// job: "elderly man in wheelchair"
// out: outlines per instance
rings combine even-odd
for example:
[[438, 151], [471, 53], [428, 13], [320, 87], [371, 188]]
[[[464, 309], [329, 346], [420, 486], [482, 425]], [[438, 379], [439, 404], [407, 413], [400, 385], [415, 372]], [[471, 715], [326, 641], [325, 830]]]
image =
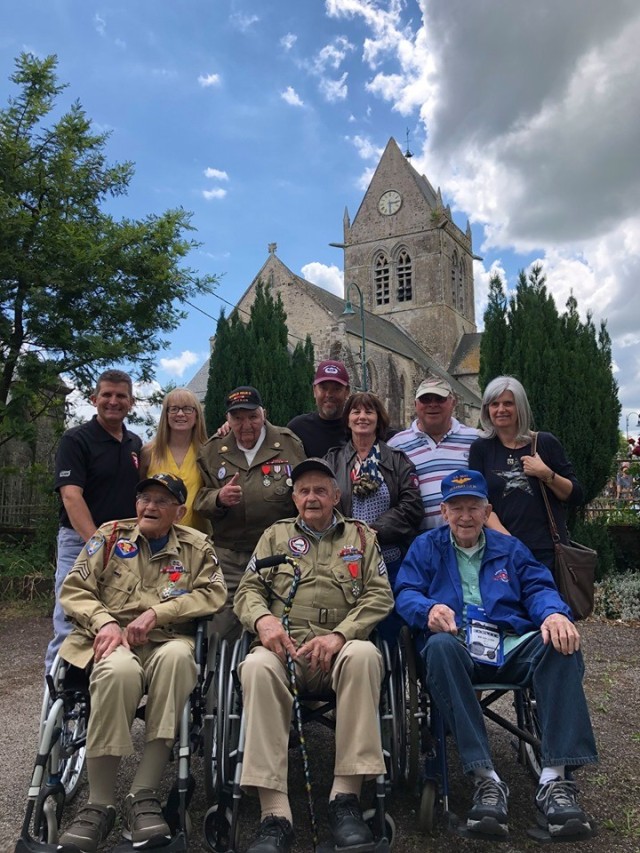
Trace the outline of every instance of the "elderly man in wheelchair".
[[537, 822], [553, 838], [590, 835], [590, 821], [577, 802], [575, 784], [566, 777], [571, 768], [597, 761], [596, 747], [582, 684], [584, 667], [580, 649], [580, 636], [548, 570], [516, 538], [482, 527], [491, 512], [485, 478], [477, 471], [459, 470], [442, 479], [444, 526], [419, 536], [412, 544], [399, 571], [395, 587], [397, 611], [421, 638], [427, 688], [457, 746], [464, 772], [472, 776], [475, 784], [473, 804], [467, 815], [468, 832], [502, 837], [508, 833], [508, 788], [493, 768], [482, 711], [473, 686], [483, 682], [511, 684], [534, 689], [541, 728], [542, 770], [535, 796]]
[[86, 544], [61, 590], [61, 604], [75, 627], [62, 646], [60, 656], [80, 669], [91, 666], [89, 683], [91, 707], [87, 733], [87, 763], [90, 799], [59, 839], [59, 850], [93, 853], [108, 836], [115, 822], [115, 784], [120, 758], [133, 752], [130, 728], [142, 696], [147, 691], [144, 750], [124, 806], [123, 834], [137, 850], [165, 843], [171, 836], [160, 806], [157, 793], [172, 747], [182, 710], [197, 680], [193, 653], [195, 620], [221, 609], [226, 599], [226, 589], [214, 550], [204, 534], [177, 524], [186, 512], [186, 488], [182, 480], [170, 474], [158, 474], [139, 483], [136, 501], [137, 518], [104, 524]]
[[[287, 784], [289, 731], [294, 700], [288, 662], [299, 690], [318, 695], [332, 691], [336, 694], [336, 758], [333, 784], [329, 799], [329, 823], [336, 851], [371, 851], [375, 845], [373, 835], [363, 816], [359, 800], [363, 778], [385, 773], [378, 714], [383, 668], [382, 655], [367, 637], [392, 608], [393, 600], [383, 560], [373, 532], [365, 525], [344, 517], [335, 509], [340, 495], [332, 468], [322, 459], [310, 458], [297, 465], [292, 472], [293, 498], [299, 514], [297, 518], [280, 521], [268, 528], [260, 539], [235, 596], [234, 609], [244, 628], [257, 635], [257, 642], [239, 668], [247, 728], [241, 786], [257, 789], [261, 810], [261, 825], [247, 853], [282, 853], [289, 850], [293, 834]], [[286, 555], [291, 562], [277, 561], [266, 581], [255, 564], [275, 555]]]

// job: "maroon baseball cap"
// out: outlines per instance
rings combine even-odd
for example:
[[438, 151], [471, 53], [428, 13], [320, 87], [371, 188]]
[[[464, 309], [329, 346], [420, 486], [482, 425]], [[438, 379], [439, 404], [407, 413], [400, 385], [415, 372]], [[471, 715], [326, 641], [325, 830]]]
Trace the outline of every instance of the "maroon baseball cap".
[[329, 381], [333, 381], [347, 387], [350, 387], [350, 379], [346, 368], [343, 362], [335, 360], [325, 360], [320, 362], [317, 368], [313, 384], [316, 385], [322, 382]]

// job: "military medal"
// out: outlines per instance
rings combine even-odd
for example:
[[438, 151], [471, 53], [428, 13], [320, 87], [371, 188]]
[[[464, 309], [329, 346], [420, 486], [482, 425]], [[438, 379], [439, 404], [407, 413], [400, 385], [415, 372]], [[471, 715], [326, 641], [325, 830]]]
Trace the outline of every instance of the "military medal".
[[223, 466], [221, 466], [218, 471], [218, 472], [217, 476], [220, 481], [226, 477], [226, 468]]
[[358, 579], [358, 562], [348, 562], [348, 569], [351, 576], [351, 585], [352, 591], [354, 598], [358, 598], [362, 591], [360, 583]]
[[261, 465], [261, 470], [263, 474], [263, 485], [268, 488], [271, 484], [271, 480], [269, 476], [271, 469], [271, 465], [268, 463]]

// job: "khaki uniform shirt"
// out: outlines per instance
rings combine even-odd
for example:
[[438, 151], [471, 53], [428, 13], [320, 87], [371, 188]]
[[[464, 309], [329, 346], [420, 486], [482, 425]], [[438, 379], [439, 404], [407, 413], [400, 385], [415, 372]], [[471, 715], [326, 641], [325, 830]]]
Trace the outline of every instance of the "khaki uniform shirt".
[[[287, 428], [274, 426], [266, 422], [266, 436], [251, 465], [248, 465], [244, 452], [238, 448], [233, 432], [224, 437], [213, 437], [199, 450], [198, 463], [205, 486], [199, 491], [194, 504], [196, 511], [212, 521], [214, 540], [217, 546], [236, 551], [252, 551], [263, 531], [277, 520], [295, 515], [296, 511], [292, 498], [291, 470], [306, 458], [301, 441]], [[237, 482], [242, 487], [243, 495], [239, 504], [231, 507], [218, 506], [216, 502], [220, 490], [237, 472], [240, 476]]]
[[[281, 618], [285, 606], [266, 589], [255, 569], [255, 560], [286, 553], [300, 564], [301, 578], [289, 617], [291, 634], [296, 642], [301, 643], [313, 637], [337, 631], [348, 640], [367, 638], [373, 629], [393, 608], [394, 602], [387, 575], [386, 567], [373, 531], [364, 524], [344, 517], [336, 512], [338, 521], [334, 528], [319, 541], [301, 526], [298, 518], [287, 519], [274, 524], [262, 535], [236, 593], [234, 601], [234, 611], [245, 628], [254, 634], [256, 620], [270, 613]], [[276, 594], [286, 599], [293, 583], [293, 566], [284, 563], [260, 573]]]
[[61, 588], [60, 603], [76, 627], [64, 641], [59, 654], [75, 666], [84, 667], [91, 661], [93, 641], [100, 628], [115, 620], [123, 628], [150, 607], [155, 611], [157, 623], [149, 634], [149, 641], [159, 642], [195, 633], [194, 620], [214, 613], [223, 607], [227, 596], [226, 586], [212, 544], [203, 533], [180, 525], [172, 525], [165, 548], [153, 555], [148, 543], [138, 528], [136, 518], [105, 523], [87, 542]]

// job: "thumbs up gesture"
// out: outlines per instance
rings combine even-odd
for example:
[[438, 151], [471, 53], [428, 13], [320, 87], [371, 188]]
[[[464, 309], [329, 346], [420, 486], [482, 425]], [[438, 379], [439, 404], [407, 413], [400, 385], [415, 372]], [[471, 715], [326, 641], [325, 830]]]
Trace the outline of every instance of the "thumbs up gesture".
[[237, 471], [232, 477], [229, 482], [224, 485], [220, 490], [218, 496], [218, 500], [221, 505], [229, 507], [239, 504], [242, 498], [242, 489], [238, 482], [240, 474]]

